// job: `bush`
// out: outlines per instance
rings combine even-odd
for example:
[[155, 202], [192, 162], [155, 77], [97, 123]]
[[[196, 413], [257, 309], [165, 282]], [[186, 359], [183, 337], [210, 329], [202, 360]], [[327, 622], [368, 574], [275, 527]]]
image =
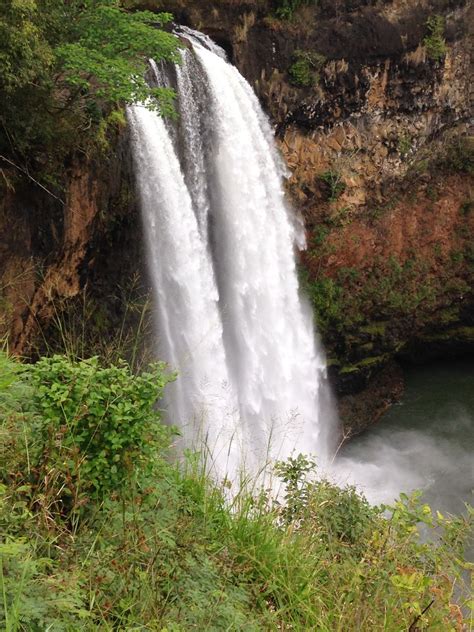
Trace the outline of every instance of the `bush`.
[[172, 19], [169, 14], [125, 10], [118, 0], [70, 1], [4, 0], [0, 4], [0, 153], [16, 166], [19, 175], [33, 173], [46, 182], [57, 173], [63, 173], [66, 159], [77, 149], [88, 155], [95, 146], [96, 135], [101, 135], [100, 123], [111, 109], [148, 99], [167, 114], [173, 111], [173, 90], [150, 87], [144, 79], [149, 59], [175, 61], [179, 59], [177, 52], [178, 38], [161, 28]]
[[75, 362], [63, 356], [42, 359], [19, 372], [16, 364], [11, 374], [21, 378], [20, 384], [10, 383], [3, 397], [12, 397], [13, 388], [22, 393], [22, 410], [3, 419], [2, 433], [8, 437], [0, 470], [3, 480], [11, 483], [21, 476], [26, 476], [24, 491], [30, 499], [42, 497], [42, 505], [49, 515], [71, 516], [76, 513], [93, 498], [99, 500], [112, 493], [116, 493], [138, 473], [149, 475], [155, 466], [155, 450], [163, 451], [169, 442], [170, 430], [160, 423], [160, 412], [153, 407], [165, 385], [171, 378], [159, 364], [138, 376], [132, 374], [126, 363], [103, 368], [97, 358]]
[[413, 141], [411, 137], [407, 134], [402, 134], [398, 139], [397, 149], [400, 154], [405, 157], [411, 150], [413, 146]]
[[346, 186], [340, 174], [334, 171], [326, 171], [319, 176], [319, 178], [326, 186], [328, 190], [328, 198], [330, 202], [334, 202], [345, 192]]
[[276, 13], [277, 17], [284, 20], [288, 20], [292, 19], [296, 11], [301, 7], [307, 5], [316, 5], [318, 2], [318, 0], [276, 0], [277, 4]]
[[83, 490], [101, 497], [119, 489], [127, 481], [133, 470], [147, 468], [153, 461], [153, 450], [166, 444], [169, 435], [160, 423], [160, 413], [153, 408], [170, 376], [165, 373], [164, 365], [156, 365], [149, 371], [137, 376], [133, 376], [127, 363], [101, 368], [98, 357], [76, 362], [61, 356], [44, 358], [28, 369], [28, 380], [33, 389], [32, 412], [41, 422], [43, 439], [48, 462], [40, 465], [42, 469], [54, 468], [62, 471], [63, 478], [75, 485], [81, 483]]
[[427, 18], [426, 27], [428, 31], [428, 35], [424, 38], [423, 43], [426, 49], [428, 57], [436, 61], [441, 61], [446, 54], [447, 48], [445, 40], [443, 36], [445, 25], [445, 21], [442, 15], [434, 15]]
[[301, 527], [304, 523], [311, 522], [313, 530], [318, 531], [321, 541], [334, 539], [350, 544], [356, 548], [358, 544], [364, 541], [364, 536], [373, 518], [379, 516], [379, 510], [371, 507], [365, 498], [357, 494], [355, 487], [340, 488], [326, 480], [317, 480], [314, 475], [316, 471], [316, 463], [302, 455], [276, 464], [276, 471], [278, 475], [285, 484], [285, 502], [280, 509], [285, 525], [298, 522]]
[[340, 327], [344, 322], [345, 307], [344, 302], [344, 287], [328, 277], [323, 277], [316, 279], [312, 279], [307, 270], [300, 268], [300, 272], [299, 277], [302, 289], [307, 295], [312, 305], [319, 330], [323, 335], [328, 333], [328, 331], [335, 328], [339, 330]]
[[461, 137], [463, 136], [453, 139], [447, 144], [444, 157], [441, 160], [441, 165], [456, 173], [466, 173], [470, 175], [474, 174], [474, 137]]
[[301, 87], [308, 87], [316, 84], [319, 80], [319, 71], [325, 61], [324, 56], [314, 52], [298, 50], [294, 53], [294, 62], [288, 70], [292, 83]]

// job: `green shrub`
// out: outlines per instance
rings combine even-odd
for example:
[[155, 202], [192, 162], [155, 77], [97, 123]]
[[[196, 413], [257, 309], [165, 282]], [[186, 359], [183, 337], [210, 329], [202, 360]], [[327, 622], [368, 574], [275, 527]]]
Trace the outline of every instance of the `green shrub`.
[[337, 172], [333, 171], [327, 171], [318, 176], [320, 180], [327, 185], [329, 194], [328, 198], [330, 202], [336, 201], [342, 194], [345, 191], [346, 187], [341, 175]]
[[[0, 428], [0, 438], [4, 439], [1, 450], [0, 478], [10, 486], [23, 479], [22, 502], [38, 503], [45, 516], [57, 515], [76, 520], [90, 503], [90, 498], [100, 499], [111, 493], [117, 493], [137, 475], [150, 475], [156, 467], [155, 451], [164, 449], [169, 443], [171, 430], [160, 423], [160, 413], [154, 406], [165, 385], [171, 378], [162, 365], [156, 365], [140, 375], [133, 375], [126, 363], [103, 368], [97, 358], [76, 362], [62, 356], [44, 357], [33, 365], [26, 366], [20, 371], [14, 364], [11, 374], [16, 376], [18, 382], [12, 382], [12, 377], [6, 378], [10, 383], [0, 391], [0, 401], [10, 401], [8, 415], [3, 415]], [[14, 395], [16, 404], [11, 403]]]
[[297, 523], [301, 526], [306, 522], [312, 521], [314, 531], [318, 530], [321, 541], [334, 539], [349, 543], [355, 547], [358, 543], [363, 542], [363, 538], [372, 519], [378, 516], [378, 510], [371, 507], [365, 498], [359, 495], [353, 487], [340, 488], [326, 480], [319, 480], [314, 476], [316, 471], [316, 463], [302, 455], [277, 463], [275, 468], [277, 474], [285, 484], [284, 503], [281, 507], [281, 513], [285, 524]]
[[433, 15], [428, 18], [426, 22], [426, 27], [428, 31], [428, 35], [424, 38], [423, 43], [426, 49], [428, 57], [436, 61], [441, 61], [446, 54], [447, 48], [445, 40], [443, 36], [444, 33], [445, 23], [443, 16], [439, 15]]
[[50, 182], [63, 172], [66, 159], [74, 152], [88, 154], [103, 142], [100, 126], [103, 117], [112, 109], [148, 99], [166, 114], [173, 112], [173, 91], [165, 88], [150, 88], [145, 77], [149, 59], [175, 61], [179, 59], [177, 52], [178, 38], [161, 28], [172, 19], [170, 14], [145, 11], [126, 11], [118, 0], [70, 1], [50, 0], [3, 0], [0, 4], [0, 153], [17, 165], [17, 175], [35, 173], [35, 178], [52, 186], [60, 183]]
[[72, 494], [79, 483], [83, 491], [101, 497], [119, 489], [129, 478], [134, 469], [147, 468], [153, 461], [153, 449], [168, 442], [168, 434], [160, 422], [160, 413], [153, 408], [170, 378], [162, 365], [154, 365], [150, 371], [137, 376], [132, 374], [127, 363], [103, 368], [97, 358], [75, 362], [62, 356], [44, 357], [27, 369], [28, 381], [34, 391], [31, 412], [40, 421], [44, 445], [41, 460], [37, 465], [42, 471], [54, 469]]
[[308, 5], [316, 5], [318, 2], [318, 0], [276, 0], [277, 3], [276, 12], [277, 17], [284, 20], [291, 20], [298, 9], [303, 6]]
[[402, 134], [399, 138], [397, 147], [398, 151], [402, 156], [406, 156], [408, 154], [412, 147], [412, 141], [411, 137], [407, 134]]
[[319, 71], [325, 61], [325, 57], [318, 53], [309, 51], [297, 50], [294, 54], [293, 58], [294, 60], [288, 71], [293, 84], [302, 87], [308, 87], [317, 84], [319, 80]]
[[302, 289], [307, 295], [312, 305], [319, 331], [324, 335], [331, 329], [338, 329], [344, 321], [344, 288], [329, 277], [323, 277], [316, 279], [311, 279], [308, 272], [301, 267], [299, 277]]
[[470, 175], [474, 174], [474, 137], [463, 137], [461, 136], [450, 141], [445, 148], [445, 155], [441, 159], [441, 165], [456, 173], [466, 173]]

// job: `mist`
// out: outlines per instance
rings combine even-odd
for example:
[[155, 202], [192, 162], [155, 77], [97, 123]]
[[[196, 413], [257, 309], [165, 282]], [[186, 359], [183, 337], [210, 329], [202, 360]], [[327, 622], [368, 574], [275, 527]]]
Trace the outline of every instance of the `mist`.
[[376, 426], [346, 444], [334, 462], [331, 475], [341, 485], [347, 484], [354, 485], [374, 504], [393, 502], [403, 492], [422, 491], [424, 500], [440, 511], [455, 513], [463, 511], [465, 503], [473, 503], [474, 473], [474, 461], [472, 455], [474, 444], [474, 366], [468, 360], [430, 365], [422, 368], [413, 368], [407, 372], [406, 391], [401, 403], [393, 407]]

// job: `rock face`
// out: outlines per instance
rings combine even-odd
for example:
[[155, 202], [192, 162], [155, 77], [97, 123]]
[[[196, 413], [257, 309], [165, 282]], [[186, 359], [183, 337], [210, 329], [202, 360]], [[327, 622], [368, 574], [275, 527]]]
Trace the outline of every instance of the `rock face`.
[[[143, 0], [140, 7], [174, 13], [176, 21], [206, 32], [225, 48], [234, 63], [254, 87], [273, 122], [282, 151], [292, 171], [287, 191], [306, 221], [308, 249], [301, 257], [301, 278], [311, 298], [328, 355], [343, 417], [351, 433], [373, 421], [401, 392], [402, 377], [394, 362], [401, 358], [420, 360], [474, 350], [473, 245], [474, 219], [472, 130], [469, 126], [471, 96], [472, 5], [464, 0], [324, 0], [299, 8], [289, 20], [275, 17], [275, 4], [265, 0]], [[122, 134], [108, 160], [77, 162], [67, 171], [63, 204], [32, 184], [5, 193], [0, 205], [0, 282], [1, 294], [0, 335], [9, 332], [11, 346], [17, 353], [30, 353], [53, 318], [86, 288], [97, 296], [108, 296], [104, 327], [109, 335], [125, 310], [125, 294], [112, 289], [139, 269], [139, 222]]]
[[101, 297], [101, 311], [107, 323], [104, 328], [109, 336], [120, 327], [120, 319], [127, 307], [120, 293], [132, 275], [141, 270], [140, 221], [134, 197], [126, 134], [114, 137], [115, 150], [93, 160], [76, 158], [63, 175], [64, 191], [63, 198], [55, 197], [33, 182], [23, 179], [14, 191], [6, 190], [0, 205], [0, 338], [7, 338], [10, 351], [18, 355], [32, 356], [38, 352], [66, 347], [70, 340], [55, 338], [74, 335], [62, 329], [71, 327], [74, 310], [79, 311], [74, 325], [90, 340], [88, 328], [100, 329], [94, 299]]

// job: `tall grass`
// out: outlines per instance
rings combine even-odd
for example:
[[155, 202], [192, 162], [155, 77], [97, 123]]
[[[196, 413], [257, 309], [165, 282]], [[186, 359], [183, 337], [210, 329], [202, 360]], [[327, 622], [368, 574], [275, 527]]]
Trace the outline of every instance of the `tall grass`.
[[[245, 478], [229, 493], [208, 475], [212, 465], [193, 452], [180, 461], [169, 458], [175, 434], [161, 425], [153, 404], [152, 380], [166, 381], [166, 376], [136, 375], [130, 369], [95, 366], [91, 382], [91, 364], [60, 358], [42, 361], [37, 365], [23, 366], [0, 355], [0, 429], [2, 440], [0, 464], [0, 628], [13, 632], [100, 630], [186, 631], [191, 630], [313, 630], [341, 632], [367, 630], [463, 630], [461, 572], [469, 566], [462, 558], [463, 542], [469, 530], [472, 513], [464, 517], [435, 516], [417, 497], [402, 497], [392, 509], [373, 508], [351, 488], [341, 489], [314, 476], [315, 464], [301, 456], [276, 465], [274, 474], [285, 486], [279, 499]], [[108, 459], [118, 467], [112, 487], [107, 476], [97, 482], [94, 472], [107, 466]], [[420, 541], [417, 528], [421, 522], [438, 534], [432, 541]], [[114, 427], [131, 439], [118, 445]], [[91, 442], [105, 451], [105, 456], [90, 448]], [[61, 399], [70, 390], [73, 404]], [[112, 391], [120, 378], [118, 400]], [[87, 379], [88, 389], [80, 389]]]
[[100, 356], [105, 363], [115, 363], [124, 357], [135, 370], [144, 369], [154, 358], [153, 330], [151, 298], [148, 291], [142, 285], [139, 275], [133, 275], [115, 288], [113, 296], [97, 296], [92, 289], [86, 286], [79, 295], [65, 304], [61, 301], [51, 302], [52, 319], [42, 327], [35, 350], [37, 355], [61, 353], [72, 359], [83, 359], [95, 355]]

